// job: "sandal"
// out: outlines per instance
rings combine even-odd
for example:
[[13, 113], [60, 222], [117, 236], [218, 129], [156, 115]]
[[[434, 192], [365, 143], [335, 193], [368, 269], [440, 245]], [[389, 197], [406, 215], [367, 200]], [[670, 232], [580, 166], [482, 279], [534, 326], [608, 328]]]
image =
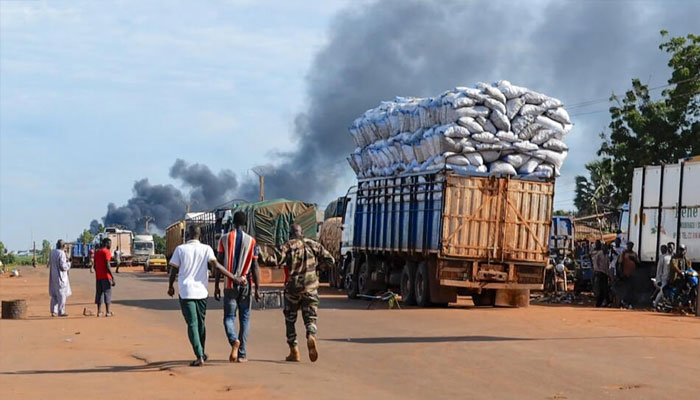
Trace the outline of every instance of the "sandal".
[[201, 358], [197, 358], [197, 359], [190, 363], [189, 365], [192, 367], [199, 367], [203, 365], [204, 363], [203, 359]]

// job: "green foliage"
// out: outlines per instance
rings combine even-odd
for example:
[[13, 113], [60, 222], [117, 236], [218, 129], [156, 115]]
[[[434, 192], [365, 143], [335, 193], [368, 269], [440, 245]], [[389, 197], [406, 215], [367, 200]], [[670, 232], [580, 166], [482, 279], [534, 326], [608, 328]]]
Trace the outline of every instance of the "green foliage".
[[14, 254], [10, 254], [6, 248], [5, 249], [4, 243], [0, 241], [0, 261], [2, 261], [3, 265], [5, 266], [16, 263], [16, 257]]
[[[650, 93], [650, 89], [638, 79], [632, 79], [632, 88], [621, 97], [612, 94], [611, 101], [615, 104], [609, 109], [612, 120], [609, 125], [610, 132], [601, 134], [603, 142], [597, 154], [610, 165], [610, 180], [617, 190], [611, 196], [611, 207], [617, 207], [627, 201], [631, 191], [633, 169], [645, 165], [654, 165], [662, 163], [675, 163], [679, 158], [700, 154], [700, 36], [689, 34], [685, 37], [678, 37], [667, 39], [668, 34], [665, 30], [660, 33], [667, 40], [658, 47], [670, 55], [668, 65], [673, 71], [671, 77], [668, 81], [669, 87], [661, 93], [660, 99], [652, 100]], [[585, 207], [589, 202], [587, 198], [596, 180], [592, 177], [591, 181], [586, 182], [581, 179], [581, 205]], [[577, 177], [577, 198], [579, 194], [579, 181]]]
[[166, 246], [166, 238], [157, 234], [153, 234], [154, 245], [154, 249], [156, 254], [165, 254]]
[[49, 241], [45, 239], [42, 242], [42, 247], [39, 260], [40, 263], [48, 263], [51, 250], [51, 245]]
[[591, 215], [617, 208], [618, 204], [615, 199], [619, 192], [612, 179], [612, 172], [613, 164], [610, 160], [604, 159], [591, 162], [584, 166], [588, 172], [589, 177], [581, 176], [576, 176], [576, 195], [574, 200], [574, 204], [578, 211], [578, 215]]
[[556, 210], [555, 212], [554, 210], [553, 216], [569, 216], [573, 214], [572, 212], [563, 210]]
[[84, 230], [80, 236], [78, 237], [77, 241], [83, 243], [83, 244], [87, 244], [92, 243], [93, 239], [94, 241], [94, 236], [88, 229], [84, 229]]

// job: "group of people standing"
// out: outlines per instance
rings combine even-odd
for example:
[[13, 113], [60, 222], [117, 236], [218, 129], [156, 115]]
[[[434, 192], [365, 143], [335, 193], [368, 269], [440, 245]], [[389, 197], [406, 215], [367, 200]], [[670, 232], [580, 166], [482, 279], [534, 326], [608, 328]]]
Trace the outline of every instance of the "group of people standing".
[[[71, 264], [64, 249], [64, 240], [57, 240], [56, 248], [51, 251], [48, 264], [49, 272], [50, 313], [52, 317], [64, 317], [68, 316], [65, 309], [67, 298], [72, 295], [69, 274]], [[110, 268], [111, 254], [110, 250], [111, 241], [108, 237], [100, 242], [98, 250], [94, 252], [94, 261], [90, 265], [90, 272], [95, 274], [96, 282], [95, 301], [98, 317], [106, 316], [110, 318], [113, 314], [110, 309], [111, 303], [111, 289], [116, 285]], [[105, 313], [101, 312], [103, 302], [105, 306]]]
[[[215, 272], [214, 299], [221, 300], [220, 282], [223, 276], [224, 328], [231, 348], [229, 362], [247, 362], [246, 347], [250, 325], [251, 298], [260, 299], [258, 257], [266, 264], [284, 266], [286, 280], [284, 313], [286, 324], [286, 335], [290, 351], [286, 361], [301, 361], [295, 328], [298, 313], [301, 309], [306, 330], [307, 344], [310, 359], [313, 363], [318, 357], [316, 334], [317, 309], [319, 302], [317, 268], [320, 264], [333, 264], [333, 258], [319, 243], [304, 237], [300, 225], [291, 225], [290, 240], [282, 245], [267, 252], [261, 252], [254, 238], [245, 232], [246, 215], [240, 211], [233, 215], [233, 228], [218, 240], [218, 258], [211, 247], [200, 242], [201, 231], [198, 225], [189, 225], [187, 235], [188, 241], [176, 248], [170, 260], [171, 270], [169, 281], [168, 295], [175, 296], [174, 282], [178, 282], [179, 300], [182, 313], [187, 325], [188, 336], [196, 359], [189, 365], [201, 366], [209, 359], [205, 351], [206, 335], [205, 321], [207, 305], [209, 268]], [[239, 318], [239, 330], [235, 325], [236, 313]]]
[[[638, 280], [633, 279], [634, 273], [640, 265], [640, 261], [634, 249], [634, 243], [628, 242], [624, 248], [621, 239], [617, 238], [612, 246], [607, 246], [599, 240], [596, 241], [590, 254], [594, 273], [593, 282], [593, 289], [596, 303], [596, 307], [604, 307], [618, 303], [625, 308], [632, 308], [640, 291]], [[687, 256], [687, 250], [685, 245], [681, 244], [676, 252], [674, 242], [660, 246], [660, 254], [656, 271], [656, 280], [662, 288], [677, 281], [682, 271], [692, 267], [692, 263]], [[663, 296], [662, 289], [653, 301], [654, 307]]]

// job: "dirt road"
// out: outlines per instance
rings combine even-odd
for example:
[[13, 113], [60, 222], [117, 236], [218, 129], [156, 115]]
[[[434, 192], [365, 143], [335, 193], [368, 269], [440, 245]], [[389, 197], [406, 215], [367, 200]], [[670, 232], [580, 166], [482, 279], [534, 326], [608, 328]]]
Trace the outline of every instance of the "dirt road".
[[237, 395], [251, 395], [263, 399], [356, 399], [360, 398], [411, 399], [449, 398], [538, 399], [694, 399], [700, 391], [700, 319], [635, 311], [535, 305], [525, 309], [476, 308], [465, 306], [436, 309], [387, 310], [384, 304], [369, 310], [365, 301], [352, 301], [325, 288], [319, 317], [320, 361], [311, 364], [304, 348], [302, 363], [292, 364], [281, 361], [287, 353], [282, 313], [278, 310], [254, 311], [248, 351], [249, 364], [228, 364], [229, 347], [223, 330], [221, 304], [210, 298], [207, 316], [207, 352], [212, 359], [203, 369], [186, 366], [193, 357], [177, 301], [166, 296], [166, 275], [144, 274], [128, 271], [118, 274], [113, 318], [83, 317], [83, 307], [93, 310], [94, 277], [86, 270], [70, 271], [74, 294], [68, 301], [69, 318], [48, 317], [47, 270], [29, 268], [19, 278], [0, 277], [0, 299], [26, 298], [29, 302], [29, 320], [0, 320], [0, 397], [4, 399], [176, 399], [183, 398], [230, 399]]

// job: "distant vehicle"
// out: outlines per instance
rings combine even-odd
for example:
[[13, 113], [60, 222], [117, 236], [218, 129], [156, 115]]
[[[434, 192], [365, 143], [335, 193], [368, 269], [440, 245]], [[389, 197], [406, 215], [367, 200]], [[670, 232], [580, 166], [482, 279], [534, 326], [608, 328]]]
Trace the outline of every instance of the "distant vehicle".
[[104, 232], [97, 235], [95, 240], [98, 242], [105, 238], [109, 238], [111, 241], [111, 248], [110, 250], [113, 254], [118, 248], [120, 252], [121, 265], [131, 265], [133, 254], [132, 248], [133, 234], [131, 230], [125, 230], [114, 227], [107, 227]]
[[155, 253], [155, 247], [154, 240], [152, 235], [135, 235], [133, 239], [133, 255], [132, 264], [139, 265], [144, 265], [148, 261], [149, 257]]
[[635, 243], [635, 248], [641, 261], [654, 269], [659, 256], [660, 245], [673, 241], [678, 249], [684, 243], [688, 250], [688, 256], [693, 262], [696, 269], [700, 267], [700, 183], [700, 155], [693, 158], [681, 160], [676, 164], [639, 167], [634, 170], [629, 208], [629, 240]]
[[71, 257], [70, 257], [73, 268], [85, 268], [89, 267], [90, 259], [90, 251], [95, 249], [95, 243], [85, 243], [77, 242], [72, 244]]
[[340, 250], [341, 255], [333, 274], [343, 275], [349, 298], [398, 289], [404, 302], [421, 306], [442, 305], [455, 301], [457, 295], [471, 295], [476, 305], [523, 305], [529, 303], [529, 289], [542, 290], [545, 268], [548, 264], [553, 192], [553, 180], [459, 175], [448, 170], [385, 177], [361, 179], [347, 193], [343, 220]]
[[151, 271], [155, 269], [166, 271], [167, 267], [167, 263], [166, 258], [164, 254], [151, 254], [148, 258], [144, 264], [144, 271], [147, 272]]

